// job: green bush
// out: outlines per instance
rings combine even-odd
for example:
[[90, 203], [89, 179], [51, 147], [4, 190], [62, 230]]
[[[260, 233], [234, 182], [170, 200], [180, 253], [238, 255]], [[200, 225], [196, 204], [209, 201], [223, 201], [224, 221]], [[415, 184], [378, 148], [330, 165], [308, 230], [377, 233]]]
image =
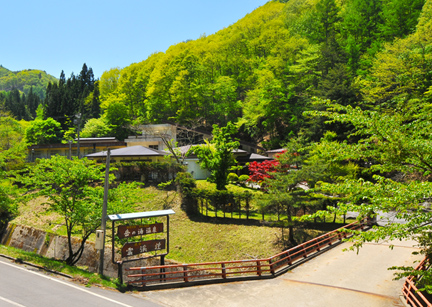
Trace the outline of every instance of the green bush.
[[197, 198], [195, 194], [197, 189], [196, 188], [196, 182], [190, 173], [184, 172], [179, 172], [176, 177], [175, 180], [178, 190], [181, 194], [182, 198], [182, 208], [189, 214], [197, 214]]
[[242, 183], [245, 183], [248, 179], [249, 181], [249, 176], [244, 174], [244, 175], [239, 176], [238, 181]]
[[113, 167], [117, 169], [115, 172], [116, 177], [118, 181], [142, 181], [146, 184], [156, 184], [169, 181], [175, 178], [179, 172], [184, 172], [184, 167], [176, 162], [171, 162], [163, 161], [161, 162], [158, 161], [154, 162], [126, 162], [114, 163]]
[[228, 181], [234, 183], [238, 181], [239, 179], [238, 175], [235, 173], [229, 173], [227, 179], [228, 177]]

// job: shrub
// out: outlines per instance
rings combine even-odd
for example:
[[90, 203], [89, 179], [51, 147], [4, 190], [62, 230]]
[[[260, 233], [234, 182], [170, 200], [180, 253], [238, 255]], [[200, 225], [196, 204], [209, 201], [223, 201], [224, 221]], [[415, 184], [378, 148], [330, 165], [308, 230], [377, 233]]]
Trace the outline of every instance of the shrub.
[[239, 176], [238, 181], [242, 183], [244, 183], [249, 180], [250, 177], [249, 176], [244, 174], [244, 175]]
[[194, 194], [196, 187], [196, 182], [190, 173], [184, 172], [180, 172], [182, 173], [178, 173], [175, 179], [175, 182], [178, 188], [178, 190], [181, 194], [182, 200], [182, 208], [189, 214], [197, 214], [197, 198]]
[[175, 177], [178, 172], [184, 172], [184, 167], [175, 162], [168, 162], [164, 161], [160, 162], [156, 161], [154, 162], [126, 162], [114, 163], [113, 167], [117, 169], [115, 172], [118, 181], [142, 181], [146, 184], [156, 184], [164, 182], [171, 180]]
[[233, 183], [238, 181], [239, 179], [238, 175], [235, 173], [229, 173], [227, 179], [228, 177], [229, 182], [232, 182]]

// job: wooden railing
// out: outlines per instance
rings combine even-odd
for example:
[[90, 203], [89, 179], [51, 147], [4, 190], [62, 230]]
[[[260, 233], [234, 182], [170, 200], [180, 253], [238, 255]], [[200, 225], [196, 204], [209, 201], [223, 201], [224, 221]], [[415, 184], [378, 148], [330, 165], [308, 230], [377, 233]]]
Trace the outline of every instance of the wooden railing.
[[[420, 307], [425, 306], [432, 307], [432, 304], [428, 300], [418, 289], [415, 284], [416, 276], [409, 276], [406, 280], [403, 287], [402, 292], [405, 298], [407, 304], [416, 307]], [[421, 271], [429, 269], [427, 258], [425, 258], [414, 270]]]
[[357, 221], [333, 231], [325, 234], [299, 245], [268, 258], [231, 261], [184, 264], [143, 267], [133, 267], [125, 270], [131, 273], [127, 276], [129, 280], [127, 284], [138, 286], [154, 286], [168, 283], [173, 284], [203, 281], [210, 282], [218, 280], [236, 279], [243, 278], [266, 278], [274, 276], [280, 271], [288, 268], [297, 262], [330, 246], [336, 242], [340, 242], [345, 238], [350, 236], [349, 230], [357, 230], [365, 228], [365, 223]]

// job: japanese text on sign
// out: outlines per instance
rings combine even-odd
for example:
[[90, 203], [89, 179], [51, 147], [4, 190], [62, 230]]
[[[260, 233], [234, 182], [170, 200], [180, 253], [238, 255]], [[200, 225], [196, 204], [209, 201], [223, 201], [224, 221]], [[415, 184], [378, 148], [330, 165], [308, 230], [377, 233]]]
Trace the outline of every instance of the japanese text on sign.
[[136, 226], [124, 225], [118, 226], [118, 237], [121, 239], [130, 237], [139, 236], [163, 232], [163, 223], [154, 223], [156, 224], [142, 225], [134, 225]]
[[164, 239], [160, 239], [162, 240], [153, 240], [137, 242], [126, 243], [122, 248], [122, 257], [127, 257], [139, 254], [153, 251], [164, 250], [166, 245], [166, 240]]

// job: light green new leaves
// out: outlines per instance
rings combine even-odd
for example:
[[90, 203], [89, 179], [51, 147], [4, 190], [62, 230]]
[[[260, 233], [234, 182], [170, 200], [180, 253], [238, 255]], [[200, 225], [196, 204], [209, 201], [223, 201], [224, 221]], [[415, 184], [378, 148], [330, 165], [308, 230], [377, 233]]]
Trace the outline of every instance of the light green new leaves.
[[[19, 179], [28, 186], [35, 188], [37, 192], [28, 195], [30, 198], [42, 195], [48, 197], [47, 202], [49, 209], [59, 214], [63, 217], [67, 232], [69, 253], [66, 262], [71, 265], [75, 264], [81, 256], [85, 243], [88, 238], [98, 227], [101, 223], [102, 208], [104, 191], [102, 183], [104, 178], [105, 173], [103, 169], [92, 161], [85, 159], [76, 159], [70, 160], [63, 156], [55, 156], [50, 159], [46, 159], [38, 160], [37, 164], [29, 170], [29, 172]], [[130, 212], [131, 202], [133, 198], [128, 199], [123, 196], [127, 193], [128, 186], [122, 185], [110, 193], [108, 209], [108, 214]], [[78, 248], [72, 245], [72, 236], [80, 236], [82, 240]], [[135, 189], [136, 185], [129, 188]], [[110, 180], [114, 179], [112, 174]]]
[[226, 127], [219, 127], [216, 125], [213, 126], [213, 139], [205, 144], [193, 147], [193, 150], [199, 159], [201, 167], [208, 169], [211, 173], [210, 180], [216, 183], [218, 190], [225, 190], [226, 188], [228, 175], [231, 169], [236, 163], [236, 161], [233, 155], [233, 150], [237, 149], [239, 145], [239, 141], [234, 141], [231, 136], [236, 132], [235, 126], [229, 121]]

